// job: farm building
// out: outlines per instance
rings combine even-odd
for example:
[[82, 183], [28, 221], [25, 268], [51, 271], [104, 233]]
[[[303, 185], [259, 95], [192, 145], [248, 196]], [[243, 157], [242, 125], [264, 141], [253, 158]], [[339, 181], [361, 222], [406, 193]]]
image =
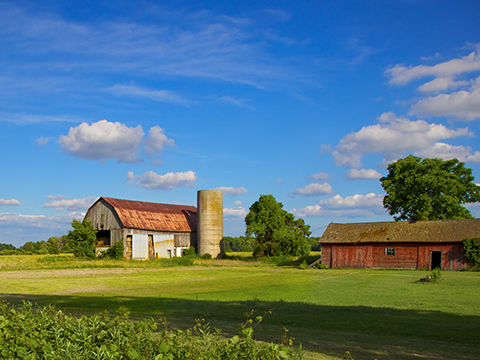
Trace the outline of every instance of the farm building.
[[329, 224], [320, 241], [322, 247], [321, 260], [323, 264], [333, 268], [388, 268], [411, 269], [432, 269], [439, 267], [443, 270], [458, 270], [468, 267], [468, 262], [464, 259], [462, 240], [469, 238], [480, 237], [480, 219], [466, 219], [462, 220], [448, 220], [409, 222], [383, 222], [373, 223]]
[[[214, 257], [221, 257], [221, 241], [223, 237], [223, 195], [221, 191], [211, 190], [198, 191], [198, 199], [205, 204], [215, 203], [212, 206], [201, 206], [205, 209], [200, 217], [195, 206], [176, 205], [118, 199], [106, 197], [100, 197], [87, 211], [85, 218], [91, 220], [94, 228], [97, 232], [97, 241], [95, 245], [98, 251], [107, 249], [118, 241], [122, 241], [125, 248], [124, 257], [131, 259], [146, 259], [155, 257], [170, 258], [174, 256], [181, 256], [182, 250], [191, 246], [198, 247], [200, 256], [207, 252]], [[205, 236], [205, 230], [201, 231], [197, 240], [197, 229], [200, 223], [202, 229], [208, 229]], [[213, 225], [204, 223], [210, 221], [216, 221]]]

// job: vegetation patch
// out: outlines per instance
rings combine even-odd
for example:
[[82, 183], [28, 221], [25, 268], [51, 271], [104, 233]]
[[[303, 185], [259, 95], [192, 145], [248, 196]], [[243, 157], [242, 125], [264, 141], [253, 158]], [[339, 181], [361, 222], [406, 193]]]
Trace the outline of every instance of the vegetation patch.
[[124, 309], [120, 309], [117, 316], [111, 318], [107, 311], [91, 316], [83, 316], [77, 317], [58, 311], [52, 306], [34, 308], [30, 302], [23, 302], [23, 306], [17, 309], [11, 307], [3, 301], [0, 305], [0, 357], [6, 359], [126, 359], [130, 360], [151, 359], [253, 359], [279, 360], [284, 359], [303, 359], [302, 351], [291, 348], [292, 339], [285, 337], [282, 344], [260, 343], [253, 340], [253, 330], [263, 320], [263, 316], [259, 316], [254, 319], [250, 318], [253, 312], [249, 314], [245, 323], [239, 326], [239, 333], [231, 338], [220, 337], [220, 331], [210, 332], [209, 326], [203, 324], [203, 320], [198, 320], [193, 327], [185, 330], [169, 331], [164, 320], [164, 330], [157, 333], [158, 323], [152, 318], [142, 321], [130, 322], [128, 312]]

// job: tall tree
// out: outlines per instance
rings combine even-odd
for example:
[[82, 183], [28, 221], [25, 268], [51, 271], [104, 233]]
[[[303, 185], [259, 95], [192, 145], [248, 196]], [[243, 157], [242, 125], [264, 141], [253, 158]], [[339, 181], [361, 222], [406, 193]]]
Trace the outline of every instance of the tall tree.
[[295, 219], [292, 214], [283, 209], [283, 204], [278, 202], [272, 195], [261, 195], [258, 201], [252, 204], [250, 210], [245, 219], [247, 236], [253, 235], [256, 239], [257, 244], [254, 253], [255, 256], [262, 256], [287, 255], [299, 256], [308, 254], [310, 250], [308, 238], [311, 233], [309, 230], [310, 226], [305, 224], [303, 219]]
[[96, 242], [96, 232], [93, 228], [92, 223], [89, 219], [84, 219], [83, 223], [78, 220], [74, 219], [71, 223], [73, 230], [70, 230], [68, 234], [68, 244], [73, 250], [73, 254], [77, 257], [91, 258], [95, 258], [95, 248], [93, 244]]
[[387, 193], [383, 201], [384, 206], [396, 220], [405, 220], [414, 221], [448, 219], [462, 219], [473, 218], [469, 210], [461, 204], [480, 202], [480, 187], [475, 184], [471, 169], [466, 167], [458, 159], [446, 160], [435, 158], [428, 158], [422, 159], [411, 155], [388, 165], [388, 175], [380, 179], [382, 186]]

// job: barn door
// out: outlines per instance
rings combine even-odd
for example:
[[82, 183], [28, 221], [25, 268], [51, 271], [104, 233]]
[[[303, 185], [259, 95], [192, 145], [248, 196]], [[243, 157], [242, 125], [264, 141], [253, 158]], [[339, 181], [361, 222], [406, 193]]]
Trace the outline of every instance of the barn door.
[[438, 267], [439, 268], [441, 269], [442, 259], [442, 251], [431, 251], [431, 270], [432, 270]]

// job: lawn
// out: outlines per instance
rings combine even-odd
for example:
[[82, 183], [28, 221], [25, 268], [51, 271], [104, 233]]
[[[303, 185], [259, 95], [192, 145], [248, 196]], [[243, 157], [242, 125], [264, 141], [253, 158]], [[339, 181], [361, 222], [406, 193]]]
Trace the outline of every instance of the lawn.
[[[416, 283], [419, 278], [429, 273], [424, 271], [366, 270], [302, 270], [292, 267], [253, 262], [231, 261], [202, 261], [200, 266], [162, 268], [158, 262], [80, 262], [75, 259], [55, 261], [51, 258], [32, 257], [0, 257], [0, 275], [1, 297], [15, 304], [29, 298], [40, 305], [54, 303], [60, 309], [76, 313], [93, 313], [107, 309], [112, 312], [124, 305], [132, 314], [133, 318], [164, 315], [173, 327], [181, 328], [193, 325], [195, 318], [204, 316], [209, 323], [227, 333], [234, 333], [238, 324], [245, 320], [245, 314], [254, 308], [259, 314], [272, 309], [274, 314], [267, 315], [256, 333], [257, 339], [280, 341], [285, 329], [309, 352], [307, 357], [322, 359], [342, 358], [347, 350], [357, 359], [474, 359], [480, 352], [480, 273], [468, 272], [443, 272], [443, 282], [436, 284]], [[17, 270], [21, 268], [34, 269], [38, 263], [38, 270]]]

